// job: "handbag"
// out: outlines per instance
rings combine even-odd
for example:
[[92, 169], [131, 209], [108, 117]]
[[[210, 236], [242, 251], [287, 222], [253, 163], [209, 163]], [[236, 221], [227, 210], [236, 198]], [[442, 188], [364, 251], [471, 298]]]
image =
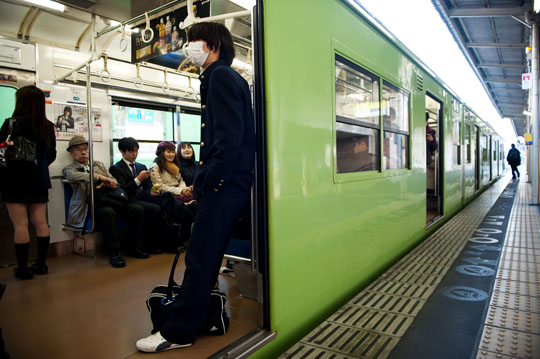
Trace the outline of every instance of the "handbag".
[[17, 161], [35, 165], [37, 166], [37, 155], [36, 144], [32, 141], [28, 139], [23, 136], [17, 136], [12, 138], [13, 126], [15, 119], [11, 118], [9, 120], [9, 127], [8, 136], [6, 140], [8, 145], [5, 151], [5, 156], [6, 164], [8, 160], [9, 161]]
[[118, 206], [123, 206], [127, 204], [128, 200], [127, 196], [125, 192], [122, 188], [115, 188], [103, 187], [97, 188], [96, 186], [94, 193], [94, 201], [97, 206], [104, 207], [108, 206], [115, 208]]
[[183, 195], [179, 195], [173, 196], [177, 199], [187, 204], [189, 204], [188, 202], [194, 201], [193, 200], [193, 194], [189, 193], [191, 194]]
[[[173, 262], [167, 286], [161, 285], [154, 288], [146, 301], [147, 308], [148, 308], [153, 326], [152, 334], [159, 332], [169, 317], [169, 311], [172, 305], [175, 301], [181, 289], [174, 281], [174, 273], [181, 252], [177, 252]], [[228, 329], [230, 319], [225, 309], [226, 299], [226, 295], [216, 290], [212, 290], [211, 293], [209, 309], [205, 320], [198, 331], [199, 334], [210, 335], [224, 335]]]

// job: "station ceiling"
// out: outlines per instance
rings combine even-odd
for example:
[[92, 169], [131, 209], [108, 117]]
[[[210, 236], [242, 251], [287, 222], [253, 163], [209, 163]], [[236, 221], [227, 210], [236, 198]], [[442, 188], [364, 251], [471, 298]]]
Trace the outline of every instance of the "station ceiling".
[[526, 13], [532, 10], [532, 0], [430, 0], [438, 11], [486, 90], [493, 104], [501, 116], [513, 120], [517, 134], [521, 136], [526, 133], [527, 117], [523, 111], [528, 109], [529, 90], [521, 90], [521, 74], [529, 71], [530, 66], [527, 58], [526, 47], [531, 45], [530, 34], [530, 27], [526, 21]]

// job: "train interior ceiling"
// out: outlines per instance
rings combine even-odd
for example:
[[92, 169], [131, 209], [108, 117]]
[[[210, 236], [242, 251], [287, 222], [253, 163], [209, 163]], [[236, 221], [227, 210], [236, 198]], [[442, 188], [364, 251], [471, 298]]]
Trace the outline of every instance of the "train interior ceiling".
[[[34, 83], [47, 93], [47, 118], [53, 122], [69, 105], [75, 118], [77, 131], [86, 132], [86, 101], [91, 102], [93, 120], [93, 159], [112, 165], [122, 158], [116, 146], [120, 138], [128, 136], [136, 138], [140, 144], [138, 161], [149, 167], [155, 158], [154, 152], [158, 143], [162, 140], [191, 142], [198, 159], [201, 126], [198, 69], [185, 60], [181, 48], [186, 41], [185, 34], [178, 25], [187, 15], [186, 1], [173, 1], [168, 8], [158, 1], [132, 2], [131, 8], [125, 8], [117, 1], [101, 1], [91, 9], [95, 16], [83, 8], [68, 4], [83, 4], [75, 1], [61, 1], [69, 6], [64, 13], [35, 7], [26, 2], [16, 0], [0, 1], [0, 79], [0, 125], [11, 116], [14, 105], [14, 93], [17, 88]], [[220, 289], [229, 294], [229, 310], [239, 329], [225, 336], [226, 341], [209, 342], [202, 351], [192, 352], [193, 356], [206, 357], [262, 325], [262, 300], [260, 279], [252, 268], [251, 247], [251, 211], [247, 207], [233, 236], [237, 242], [227, 256], [227, 264], [233, 268], [235, 276], [219, 279]], [[78, 262], [87, 261], [89, 270], [99, 272], [102, 268], [92, 262], [101, 260], [104, 267], [108, 265], [99, 233], [81, 235], [65, 228], [67, 214], [64, 199], [65, 184], [61, 182], [62, 168], [72, 161], [66, 150], [72, 130], [62, 128], [57, 138], [57, 160], [49, 167], [53, 187], [49, 192], [48, 217], [51, 229], [52, 252], [59, 256], [75, 252], [82, 254]], [[243, 15], [223, 21], [232, 33], [237, 55], [232, 65], [252, 86], [253, 64], [251, 17], [245, 8], [226, 0], [194, 1], [196, 16], [205, 17], [243, 11]], [[12, 242], [13, 231], [4, 205], [0, 203], [0, 264], [4, 267], [14, 265], [15, 259]], [[147, 25], [145, 17], [126, 28], [103, 33], [116, 24], [113, 20], [126, 21], [146, 12], [150, 12], [149, 25], [154, 28], [154, 40], [150, 41], [150, 46], [140, 41], [141, 30]], [[159, 263], [149, 264], [161, 268], [160, 279], [155, 285], [165, 282], [172, 259], [171, 255], [163, 255]], [[91, 100], [86, 96], [86, 62], [90, 62]], [[147, 280], [153, 277], [149, 272], [146, 276], [143, 261], [132, 266], [134, 271], [140, 270]], [[143, 301], [155, 283], [148, 283], [148, 293], [138, 293]], [[183, 268], [179, 268], [176, 273], [177, 281], [181, 280]], [[56, 269], [69, 271], [69, 264]], [[80, 266], [74, 265], [73, 273], [79, 272]], [[31, 248], [31, 257], [35, 257], [36, 248]], [[138, 312], [142, 307], [137, 302], [137, 309], [130, 309]], [[130, 343], [125, 356], [134, 346]], [[144, 326], [151, 325], [149, 317]], [[92, 39], [94, 25], [96, 38]], [[151, 12], [156, 8], [163, 9], [157, 12]]]

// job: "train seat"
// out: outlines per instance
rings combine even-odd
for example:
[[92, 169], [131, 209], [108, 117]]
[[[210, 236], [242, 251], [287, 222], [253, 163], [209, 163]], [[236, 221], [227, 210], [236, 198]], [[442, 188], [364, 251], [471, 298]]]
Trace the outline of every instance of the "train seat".
[[[84, 228], [76, 227], [67, 224], [69, 208], [71, 197], [73, 193], [73, 190], [69, 181], [64, 179], [61, 181], [64, 185], [64, 193], [65, 215], [65, 223], [62, 229], [76, 232], [80, 232], [84, 235], [85, 234], [90, 233], [92, 226], [92, 219], [87, 216]], [[118, 219], [117, 224], [119, 229], [126, 229], [129, 227], [127, 222], [123, 219]], [[92, 233], [95, 232], [100, 232], [102, 231], [98, 224], [96, 224]]]

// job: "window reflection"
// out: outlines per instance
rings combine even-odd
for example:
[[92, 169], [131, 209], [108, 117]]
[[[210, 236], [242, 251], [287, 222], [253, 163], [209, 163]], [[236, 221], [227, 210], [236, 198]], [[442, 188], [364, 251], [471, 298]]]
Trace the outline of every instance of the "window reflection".
[[392, 169], [407, 168], [409, 167], [408, 162], [408, 137], [410, 136], [385, 131], [384, 134], [385, 156], [386, 158], [385, 165], [385, 169]]
[[379, 86], [377, 78], [363, 70], [357, 67], [353, 68], [345, 63], [349, 61], [337, 56], [336, 63], [336, 114], [339, 116], [379, 126]]
[[345, 173], [365, 171], [375, 171], [379, 170], [379, 163], [376, 155], [378, 151], [379, 145], [378, 135], [379, 131], [373, 129], [341, 123], [336, 123], [337, 173]]
[[397, 169], [409, 167], [408, 159], [409, 143], [409, 114], [408, 103], [409, 95], [405, 92], [398, 88], [383, 81], [383, 96], [382, 107], [384, 135], [384, 148], [383, 152], [384, 160], [384, 169]]

